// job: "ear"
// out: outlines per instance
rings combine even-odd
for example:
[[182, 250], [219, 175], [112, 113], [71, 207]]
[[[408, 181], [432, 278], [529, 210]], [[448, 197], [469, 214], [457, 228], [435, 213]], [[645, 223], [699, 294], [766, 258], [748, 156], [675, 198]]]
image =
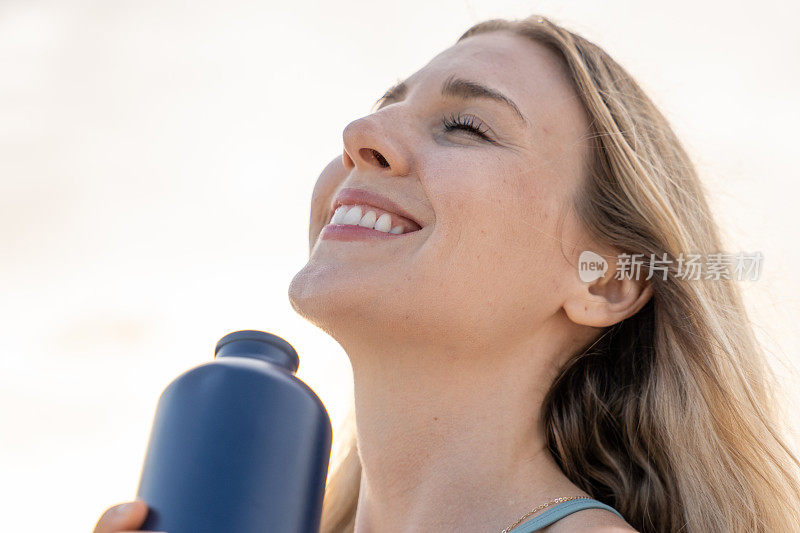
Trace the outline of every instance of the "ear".
[[578, 275], [574, 276], [573, 290], [569, 293], [563, 304], [563, 308], [569, 319], [574, 323], [594, 327], [607, 327], [622, 321], [638, 312], [652, 297], [653, 291], [651, 284], [645, 279], [633, 279], [616, 275], [616, 265], [612, 263], [602, 277], [590, 282], [583, 282]]

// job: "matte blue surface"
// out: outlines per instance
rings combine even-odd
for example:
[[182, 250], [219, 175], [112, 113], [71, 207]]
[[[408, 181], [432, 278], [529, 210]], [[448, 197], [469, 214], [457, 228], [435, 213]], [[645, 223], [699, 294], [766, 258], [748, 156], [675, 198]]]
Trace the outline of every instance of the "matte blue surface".
[[296, 353], [286, 341], [265, 332], [245, 331], [224, 336], [217, 345], [216, 360], [187, 371], [172, 382], [160, 396], [137, 494], [151, 507], [143, 529], [173, 533], [234, 532], [318, 532], [331, 445], [331, 423], [323, 404], [310, 388], [292, 374], [299, 363]]

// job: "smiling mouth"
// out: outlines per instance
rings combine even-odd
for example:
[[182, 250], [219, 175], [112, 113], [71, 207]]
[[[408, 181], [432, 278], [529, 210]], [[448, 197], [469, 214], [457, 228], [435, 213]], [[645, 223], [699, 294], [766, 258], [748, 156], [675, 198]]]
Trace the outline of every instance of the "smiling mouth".
[[332, 228], [336, 226], [354, 226], [381, 233], [395, 235], [400, 235], [413, 232], [422, 229], [420, 225], [411, 220], [367, 204], [358, 204], [354, 205], [342, 204], [337, 207], [325, 228]]

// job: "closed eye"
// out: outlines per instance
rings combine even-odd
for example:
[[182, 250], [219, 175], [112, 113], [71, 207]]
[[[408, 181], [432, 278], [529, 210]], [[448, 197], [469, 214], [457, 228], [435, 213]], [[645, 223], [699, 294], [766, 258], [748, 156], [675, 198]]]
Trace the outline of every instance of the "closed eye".
[[486, 135], [486, 130], [481, 130], [482, 123], [474, 117], [470, 115], [463, 116], [459, 113], [456, 115], [443, 116], [442, 123], [446, 131], [449, 132], [455, 130], [464, 130], [489, 142], [496, 142]]

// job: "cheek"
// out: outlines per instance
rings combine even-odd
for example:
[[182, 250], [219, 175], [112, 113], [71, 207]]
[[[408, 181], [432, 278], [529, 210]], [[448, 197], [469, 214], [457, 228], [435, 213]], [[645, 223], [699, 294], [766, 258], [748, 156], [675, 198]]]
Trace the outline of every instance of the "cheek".
[[564, 203], [563, 194], [550, 175], [525, 161], [494, 156], [479, 160], [470, 160], [456, 169], [452, 168], [432, 182], [434, 208], [437, 213], [437, 232], [446, 253], [467, 253], [476, 256], [483, 250], [483, 261], [514, 261], [521, 258], [531, 259], [550, 254], [560, 240], [558, 224]]
[[318, 178], [313, 190], [311, 202], [309, 232], [309, 244], [311, 249], [323, 226], [328, 222], [327, 217], [328, 211], [334, 195], [338, 188], [347, 176], [347, 171], [341, 161], [341, 156], [337, 156], [327, 165]]
[[435, 191], [436, 228], [431, 237], [428, 260], [432, 270], [437, 271], [432, 288], [439, 302], [447, 302], [447, 312], [472, 315], [475, 320], [487, 320], [487, 311], [493, 313], [491, 320], [505, 321], [528, 320], [541, 313], [550, 313], [557, 309], [557, 272], [564, 267], [557, 227], [561, 199], [542, 182], [537, 180], [536, 172], [492, 160], [484, 164], [461, 165], [458, 172], [450, 170], [431, 186]]

